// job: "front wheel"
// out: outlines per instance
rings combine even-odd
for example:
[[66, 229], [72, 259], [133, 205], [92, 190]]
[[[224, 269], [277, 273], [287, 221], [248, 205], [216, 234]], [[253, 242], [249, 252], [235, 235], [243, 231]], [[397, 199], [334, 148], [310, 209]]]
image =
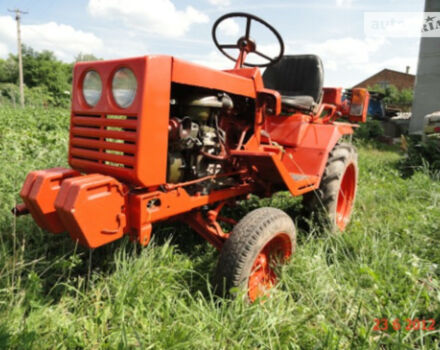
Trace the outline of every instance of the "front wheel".
[[277, 282], [275, 266], [288, 260], [295, 250], [296, 244], [296, 233], [294, 224], [290, 217], [281, 210], [267, 207], [257, 209], [247, 214], [234, 228], [229, 239], [225, 243], [221, 252], [215, 276], [216, 292], [222, 294], [230, 294], [231, 288], [246, 289], [248, 299], [252, 302], [263, 296], [267, 295], [269, 291]]
[[330, 153], [320, 185], [319, 189], [304, 195], [303, 200], [304, 207], [310, 212], [316, 213], [320, 223], [327, 224], [331, 231], [336, 232], [340, 232], [344, 231], [349, 222], [354, 205], [356, 194], [358, 173], [357, 156], [357, 151], [353, 145], [345, 143], [341, 143], [336, 145]]

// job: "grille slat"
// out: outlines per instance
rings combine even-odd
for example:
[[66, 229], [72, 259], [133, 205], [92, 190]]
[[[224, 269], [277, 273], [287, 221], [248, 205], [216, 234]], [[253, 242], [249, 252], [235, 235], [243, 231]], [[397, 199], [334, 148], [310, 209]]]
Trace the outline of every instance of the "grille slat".
[[107, 174], [117, 177], [128, 179], [132, 178], [133, 169], [129, 168], [117, 167], [111, 167], [107, 165], [97, 163], [90, 160], [79, 158], [74, 158], [70, 161], [72, 166], [80, 169], [87, 169], [94, 172], [104, 172], [102, 171], [110, 168], [112, 171]]
[[83, 116], [74, 116], [72, 119], [74, 125], [81, 126], [103, 126], [116, 127], [128, 129], [136, 129], [137, 125], [137, 120], [118, 119], [96, 118], [89, 117]]
[[123, 143], [109, 142], [96, 140], [86, 139], [81, 138], [77, 137], [77, 138], [72, 139], [72, 145], [85, 148], [102, 149], [111, 150], [134, 154], [136, 149], [135, 145]]
[[110, 175], [127, 179], [132, 178], [136, 160], [135, 156], [136, 152], [137, 125], [138, 121], [136, 116], [110, 115], [72, 115], [72, 121], [70, 147], [71, 164], [86, 172], [97, 171]]
[[71, 131], [74, 136], [78, 136], [93, 137], [105, 139], [107, 138], [112, 139], [135, 142], [136, 138], [136, 132], [120, 131], [106, 130], [89, 128], [83, 127], [71, 127]]
[[112, 154], [78, 148], [73, 147], [71, 150], [71, 154], [78, 157], [98, 160], [102, 160], [120, 164], [134, 166], [134, 157], [130, 156], [127, 156]]

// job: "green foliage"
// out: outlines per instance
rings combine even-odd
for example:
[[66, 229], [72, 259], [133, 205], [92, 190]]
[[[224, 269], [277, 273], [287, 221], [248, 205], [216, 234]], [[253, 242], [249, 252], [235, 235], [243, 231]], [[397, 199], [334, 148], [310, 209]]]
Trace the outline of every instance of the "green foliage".
[[358, 139], [365, 140], [374, 140], [384, 135], [384, 130], [380, 121], [372, 118], [368, 117], [366, 122], [364, 123], [360, 123], [358, 128], [355, 129], [354, 137]]
[[102, 60], [102, 58], [98, 58], [92, 54], [85, 54], [80, 52], [75, 58], [75, 62], [95, 61]]
[[[59, 61], [51, 51], [46, 51], [38, 52], [27, 46], [23, 46], [22, 50], [23, 60], [23, 67], [25, 90], [25, 104], [29, 106], [68, 106], [70, 101], [73, 65]], [[7, 59], [0, 59], [0, 105], [9, 104], [15, 107], [19, 102], [18, 75], [18, 60], [17, 56], [11, 54]], [[84, 61], [94, 61], [100, 59], [91, 54], [87, 54], [79, 53], [75, 59], [75, 62]]]
[[[25, 87], [24, 91], [25, 95], [25, 105], [35, 107], [44, 107], [56, 105], [55, 100], [52, 95], [48, 90], [46, 86], [42, 85], [43, 86], [36, 86], [32, 88]], [[8, 83], [0, 83], [0, 105], [15, 107], [19, 105], [20, 97], [19, 88], [16, 84]]]
[[409, 138], [406, 155], [400, 162], [400, 166], [402, 173], [406, 176], [412, 175], [415, 171], [422, 170], [426, 171], [435, 177], [439, 177], [440, 173], [440, 140], [436, 138], [428, 138], [422, 142], [419, 138]]
[[411, 108], [413, 100], [413, 89], [405, 89], [399, 90], [396, 86], [392, 85], [386, 86], [388, 87], [383, 87], [379, 85], [375, 85], [375, 86], [368, 89], [370, 90], [384, 94], [385, 96], [383, 99], [384, 103], [389, 107], [399, 108], [405, 111], [409, 111]]
[[[60, 100], [55, 98], [53, 92], [52, 94], [44, 84], [40, 86], [36, 86], [32, 88], [25, 88], [25, 103], [27, 106], [42, 107], [52, 106], [60, 104]], [[62, 105], [67, 105], [68, 101], [63, 100]]]
[[17, 106], [15, 105], [19, 103], [20, 94], [19, 93], [19, 88], [16, 84], [10, 83], [0, 83], [0, 106], [6, 104], [6, 105], [10, 104], [13, 106]]
[[24, 46], [23, 49], [23, 61], [24, 81], [27, 86], [31, 88], [44, 86], [47, 90], [55, 106], [64, 106], [68, 104], [70, 100], [70, 95], [73, 65], [64, 63], [56, 59], [53, 53], [49, 51], [36, 52], [31, 48]]
[[[44, 106], [49, 104], [55, 106], [67, 106], [70, 101], [73, 65], [59, 61], [52, 52], [48, 51], [38, 52], [27, 46], [23, 46], [22, 52], [23, 58], [23, 67], [24, 83], [27, 89], [25, 91], [25, 103], [35, 106]], [[11, 55], [7, 60], [0, 60], [0, 83], [4, 83], [0, 89], [0, 103], [6, 103], [2, 100], [9, 100], [12, 105], [15, 105], [19, 99], [19, 94], [15, 94], [18, 88], [12, 88], [11, 84], [17, 85], [18, 81], [18, 71], [17, 56]]]
[[[209, 280], [217, 258], [217, 252], [184, 225], [166, 223], [155, 226], [153, 243], [145, 249], [138, 249], [125, 239], [91, 252], [74, 244], [66, 234], [52, 235], [40, 229], [30, 217], [13, 218], [9, 211], [19, 199], [18, 193], [28, 171], [66, 165], [69, 112], [63, 109], [28, 108], [24, 109], [2, 108], [0, 115], [0, 349], [91, 349], [138, 348], [259, 349], [263, 348], [291, 349], [436, 349], [440, 347], [439, 324], [434, 331], [406, 331], [403, 326], [398, 332], [391, 328], [386, 332], [372, 331], [375, 318], [399, 319], [405, 327], [405, 318], [440, 319], [440, 252], [437, 244], [440, 240], [440, 184], [423, 172], [416, 172], [410, 179], [401, 178], [397, 167], [401, 156], [393, 151], [379, 150], [371, 146], [361, 146], [359, 152], [360, 177], [356, 208], [347, 231], [341, 236], [324, 235], [313, 230], [299, 230], [297, 251], [289, 264], [281, 269], [280, 283], [267, 303], [248, 306], [241, 299], [233, 301], [213, 298]], [[239, 217], [257, 206], [270, 205], [284, 209], [297, 219], [301, 209], [297, 199], [283, 192], [270, 199], [259, 200], [255, 197], [232, 210]]]
[[12, 55], [8, 55], [10, 56], [5, 60], [6, 59], [0, 59], [0, 83], [16, 83], [18, 80], [18, 66], [16, 58]]

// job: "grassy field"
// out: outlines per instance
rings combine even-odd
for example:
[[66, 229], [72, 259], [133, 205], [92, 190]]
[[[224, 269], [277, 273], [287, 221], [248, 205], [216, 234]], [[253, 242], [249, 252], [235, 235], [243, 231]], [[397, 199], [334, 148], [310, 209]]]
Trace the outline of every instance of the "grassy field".
[[[220, 300], [213, 297], [209, 280], [217, 258], [217, 252], [187, 228], [180, 225], [163, 224], [156, 228], [152, 244], [144, 250], [124, 240], [91, 252], [75, 245], [66, 235], [54, 236], [43, 231], [28, 217], [14, 219], [9, 211], [19, 199], [18, 193], [28, 170], [66, 165], [68, 111], [56, 109], [36, 109], [16, 110], [4, 108], [0, 111], [0, 348], [35, 349], [109, 348], [244, 349], [250, 348], [353, 349], [432, 349], [440, 347], [440, 183], [421, 170], [409, 178], [402, 178], [396, 166], [401, 156], [397, 151], [367, 145], [359, 146], [360, 181], [357, 203], [353, 219], [345, 234], [337, 237], [312, 231], [300, 231], [297, 251], [290, 264], [283, 268], [281, 282], [270, 300], [263, 304], [246, 305], [242, 300]], [[269, 205], [285, 209], [295, 218], [300, 212], [300, 201], [292, 198], [285, 192], [261, 201], [254, 198], [236, 209], [242, 214], [261, 205]], [[406, 330], [406, 318], [422, 320], [436, 319], [435, 330]], [[375, 318], [387, 318], [390, 323], [387, 331], [374, 331]]]

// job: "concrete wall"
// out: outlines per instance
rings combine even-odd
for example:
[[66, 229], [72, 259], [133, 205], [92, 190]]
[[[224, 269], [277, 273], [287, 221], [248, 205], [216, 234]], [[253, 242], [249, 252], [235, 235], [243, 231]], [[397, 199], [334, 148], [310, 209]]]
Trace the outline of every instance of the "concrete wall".
[[[413, 106], [409, 132], [412, 134], [423, 134], [424, 116], [440, 109], [440, 38], [422, 38], [421, 40], [419, 57], [416, 80]], [[425, 12], [440, 12], [440, 0], [425, 0]]]

